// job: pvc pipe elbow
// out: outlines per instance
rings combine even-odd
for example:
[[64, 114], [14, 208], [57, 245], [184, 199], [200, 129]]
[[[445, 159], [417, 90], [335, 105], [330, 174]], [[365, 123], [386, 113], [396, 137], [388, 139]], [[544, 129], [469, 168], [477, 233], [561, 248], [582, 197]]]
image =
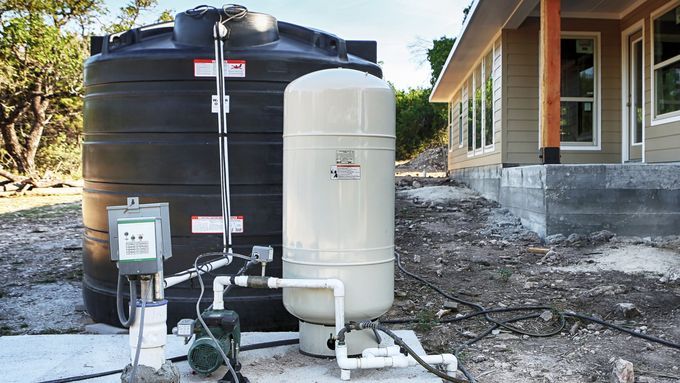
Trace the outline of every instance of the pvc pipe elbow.
[[341, 280], [337, 279], [328, 279], [327, 282], [328, 287], [333, 289], [333, 292], [335, 297], [344, 297], [345, 295], [345, 291], [344, 284]]
[[358, 359], [352, 358], [348, 358], [348, 353], [346, 345], [341, 345], [336, 343], [336, 360], [338, 367], [342, 370], [351, 370], [359, 368]]
[[458, 364], [456, 356], [452, 354], [442, 354], [443, 362], [443, 363], [446, 367], [446, 371], [450, 374], [456, 372], [458, 369]]

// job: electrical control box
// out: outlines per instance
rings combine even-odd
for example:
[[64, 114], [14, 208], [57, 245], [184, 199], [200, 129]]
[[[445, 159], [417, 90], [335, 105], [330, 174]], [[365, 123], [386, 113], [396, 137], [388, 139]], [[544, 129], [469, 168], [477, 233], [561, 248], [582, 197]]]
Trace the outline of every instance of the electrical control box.
[[117, 262], [121, 275], [145, 275], [154, 274], [162, 270], [163, 260], [172, 257], [169, 212], [169, 207], [167, 203], [144, 204], [140, 206], [138, 198], [128, 198], [128, 204], [124, 206], [107, 206], [108, 216], [110, 247], [111, 260]]

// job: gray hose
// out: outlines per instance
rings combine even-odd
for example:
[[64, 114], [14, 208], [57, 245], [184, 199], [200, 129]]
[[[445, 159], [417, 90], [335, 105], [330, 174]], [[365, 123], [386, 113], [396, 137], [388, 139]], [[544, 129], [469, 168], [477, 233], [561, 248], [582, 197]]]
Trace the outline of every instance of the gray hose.
[[145, 311], [146, 305], [146, 297], [142, 298], [141, 306], [140, 327], [139, 329], [137, 346], [130, 376], [129, 383], [136, 383], [136, 376], [139, 359], [142, 343], [143, 338], [144, 322]]
[[125, 319], [125, 314], [123, 306], [123, 297], [122, 288], [124, 276], [119, 273], [117, 287], [116, 301], [117, 311], [118, 317], [120, 322], [125, 328], [129, 328], [134, 322], [136, 315], [136, 306], [135, 302], [137, 297], [136, 285], [135, 281], [129, 281], [130, 298], [129, 299], [129, 318]]

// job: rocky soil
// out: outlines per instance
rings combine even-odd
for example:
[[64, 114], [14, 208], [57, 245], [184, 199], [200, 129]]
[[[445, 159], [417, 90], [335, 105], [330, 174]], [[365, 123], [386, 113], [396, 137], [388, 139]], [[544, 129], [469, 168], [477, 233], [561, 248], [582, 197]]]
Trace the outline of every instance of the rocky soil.
[[[472, 191], [447, 179], [400, 177], [398, 181], [396, 231], [396, 245], [405, 268], [458, 297], [493, 309], [521, 305], [546, 305], [556, 311], [537, 310], [542, 317], [516, 324], [528, 332], [546, 332], [560, 327], [557, 311], [572, 310], [599, 317], [636, 331], [680, 342], [680, 237], [620, 238], [606, 231], [586, 236], [565, 234], [551, 237], [546, 242], [522, 227], [518, 219], [495, 203], [480, 197]], [[81, 267], [81, 231], [80, 197], [75, 196], [0, 198], [0, 335], [81, 332], [91, 319], [82, 310], [80, 291]], [[480, 382], [609, 382], [613, 366], [626, 367], [618, 358], [632, 362], [636, 382], [680, 382], [680, 352], [597, 325], [568, 318], [564, 330], [554, 337], [538, 338], [518, 335], [500, 330], [460, 352], [460, 360]], [[442, 321], [473, 311], [467, 306], [450, 301], [397, 270], [394, 307], [383, 319], [414, 318], [415, 322], [390, 326], [415, 329], [429, 352], [450, 352], [485, 331], [490, 325], [479, 318], [449, 324]], [[547, 254], [530, 252], [531, 247], [550, 249]], [[493, 318], [506, 319], [517, 314], [495, 314]]]
[[91, 322], [83, 311], [80, 282], [82, 277], [81, 249], [82, 220], [79, 195], [59, 196], [32, 196], [0, 198], [0, 335], [60, 333], [81, 332], [84, 325]]
[[[469, 189], [445, 179], [413, 179], [408, 177], [399, 180], [397, 198], [396, 244], [405, 268], [458, 297], [491, 308], [527, 305], [547, 305], [556, 311], [571, 310], [611, 321], [632, 330], [680, 342], [680, 238], [619, 238], [605, 231], [586, 236], [565, 234], [551, 237], [548, 244], [522, 227], [518, 219], [497, 204], [478, 196]], [[559, 335], [546, 338], [529, 337], [496, 330], [492, 335], [460, 352], [460, 360], [480, 382], [609, 382], [613, 366], [619, 358], [632, 362], [637, 382], [675, 382], [680, 380], [680, 352], [597, 325], [568, 318], [565, 328]], [[488, 329], [489, 323], [479, 319], [447, 324], [438, 321], [473, 312], [471, 308], [452, 302], [397, 270], [394, 307], [384, 319], [415, 318], [417, 323], [400, 326], [415, 328], [429, 352], [450, 352]], [[544, 333], [559, 327], [559, 317], [551, 311], [538, 310], [542, 317], [519, 323], [525, 331]], [[532, 246], [551, 250], [546, 254], [536, 254], [529, 251]], [[518, 314], [496, 314], [494, 318], [507, 319]]]
[[397, 172], [409, 172], [407, 171], [432, 173], [435, 172], [445, 172], [447, 167], [447, 146], [442, 146], [424, 150], [424, 151], [414, 158], [409, 161], [397, 164]]

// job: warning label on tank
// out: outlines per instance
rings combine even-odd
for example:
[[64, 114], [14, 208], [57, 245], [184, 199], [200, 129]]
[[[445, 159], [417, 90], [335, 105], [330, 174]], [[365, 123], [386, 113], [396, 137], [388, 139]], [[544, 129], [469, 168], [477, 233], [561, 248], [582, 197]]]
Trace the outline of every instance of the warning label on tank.
[[[191, 228], [193, 234], [222, 234], [224, 230], [223, 220], [222, 216], [191, 216]], [[229, 221], [230, 231], [233, 233], [244, 233], [244, 216], [231, 216]]]
[[[239, 77], [241, 78], [246, 77], [246, 60], [225, 60], [223, 66], [224, 77]], [[194, 59], [194, 77], [215, 77], [216, 73], [215, 69], [214, 60], [210, 59]]]
[[339, 164], [330, 166], [330, 180], [361, 180], [361, 166], [357, 164]]

